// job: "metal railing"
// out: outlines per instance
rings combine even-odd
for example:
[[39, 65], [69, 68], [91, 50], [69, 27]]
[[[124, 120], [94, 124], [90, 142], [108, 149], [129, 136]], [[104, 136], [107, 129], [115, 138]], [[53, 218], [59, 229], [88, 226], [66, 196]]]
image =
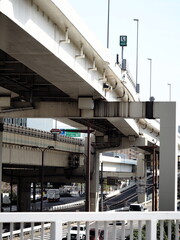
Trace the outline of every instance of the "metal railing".
[[[52, 133], [45, 131], [40, 130], [26, 127], [13, 125], [14, 124], [8, 124], [4, 123], [3, 128], [3, 129], [5, 132], [9, 132], [19, 134], [25, 135], [33, 137], [41, 138], [46, 139], [53, 140], [54, 137]], [[56, 140], [56, 141], [65, 142], [65, 143], [69, 143], [81, 146], [84, 146], [84, 140], [80, 138], [74, 138], [58, 134], [57, 133]]]
[[80, 207], [85, 205], [85, 200], [80, 200], [75, 202], [63, 204], [61, 205], [57, 205], [44, 208], [44, 211], [60, 211], [64, 210], [69, 209]]
[[[86, 233], [83, 239], [90, 239], [90, 229], [94, 229], [96, 239], [97, 239], [99, 231], [103, 232], [103, 237], [99, 239], [108, 240], [114, 240], [119, 239], [123, 240], [127, 239], [134, 240], [133, 235], [135, 231], [138, 235], [138, 239], [142, 239], [143, 234], [145, 233], [145, 239], [148, 240], [164, 239], [164, 234], [166, 234], [168, 240], [173, 239], [179, 239], [179, 228], [180, 212], [108, 212], [74, 212], [52, 213], [28, 213], [26, 212], [22, 213], [0, 213], [0, 239], [32, 239], [39, 234], [39, 239], [48, 239], [55, 240], [66, 239], [71, 240], [70, 232], [71, 226], [77, 225], [77, 234], [76, 239], [81, 240], [80, 227], [81, 224], [86, 225]], [[2, 233], [5, 226], [8, 228], [8, 232]], [[118, 221], [122, 224], [117, 225]], [[46, 238], [48, 234], [49, 238]]]

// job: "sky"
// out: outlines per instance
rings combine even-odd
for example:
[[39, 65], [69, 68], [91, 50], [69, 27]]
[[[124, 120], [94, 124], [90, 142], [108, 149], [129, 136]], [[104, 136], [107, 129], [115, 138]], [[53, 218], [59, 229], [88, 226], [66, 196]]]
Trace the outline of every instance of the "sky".
[[49, 131], [54, 128], [59, 129], [59, 128], [62, 129], [72, 129], [73, 127], [63, 123], [55, 120], [56, 119], [46, 118], [27, 118], [27, 126], [34, 129], [37, 129], [45, 131]]
[[[149, 101], [150, 93], [150, 62], [148, 58], [152, 58], [151, 83], [151, 96], [154, 96], [156, 101], [169, 101], [171, 95], [171, 101], [176, 101], [180, 107], [180, 98], [179, 94], [180, 86], [180, 16], [180, 0], [110, 0], [109, 35], [109, 48], [114, 61], [116, 61], [116, 54], [121, 55], [121, 48], [119, 45], [119, 35], [127, 35], [127, 47], [124, 48], [124, 57], [128, 63], [130, 71], [135, 81], [136, 71], [136, 61], [137, 29], [137, 23], [132, 19], [139, 19], [138, 50], [138, 79], [137, 81], [140, 85], [140, 99], [143, 101]], [[107, 47], [107, 27], [108, 5], [108, 0], [67, 0], [68, 2], [74, 9], [86, 24], [88, 28], [92, 31], [102, 44], [105, 47]], [[180, 112], [177, 106], [178, 124], [180, 126]]]

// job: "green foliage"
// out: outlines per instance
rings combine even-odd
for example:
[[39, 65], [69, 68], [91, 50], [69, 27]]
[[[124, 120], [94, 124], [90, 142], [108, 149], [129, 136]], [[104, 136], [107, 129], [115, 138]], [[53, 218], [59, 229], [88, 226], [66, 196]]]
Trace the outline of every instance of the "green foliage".
[[[144, 225], [141, 231], [141, 240], [146, 240], [146, 232], [145, 225]], [[133, 240], [138, 240], [138, 229], [134, 229], [133, 234]], [[126, 240], [130, 240], [130, 235], [126, 237]]]
[[[133, 240], [138, 240], [138, 230], [136, 229], [134, 229], [133, 234]], [[141, 235], [142, 233], [141, 238], [143, 240], [147, 239], [146, 238], [145, 233], [146, 235], [145, 229], [142, 229]], [[130, 236], [128, 236], [127, 235], [126, 240], [130, 240]]]
[[[164, 237], [164, 240], [167, 240], [168, 238], [168, 221], [166, 221], [168, 220], [164, 221], [164, 235], [163, 233]], [[171, 240], [175, 240], [175, 223], [171, 221]], [[157, 227], [157, 240], [161, 239], [160, 238], [160, 222], [158, 222]]]
[[[164, 221], [164, 231], [163, 236], [164, 234], [163, 238], [164, 240], [168, 240], [168, 221]], [[172, 220], [171, 225], [171, 240], [175, 240], [175, 224]], [[141, 232], [142, 236], [142, 240], [145, 240], [146, 238], [146, 226], [144, 225]], [[157, 225], [157, 240], [160, 240], [160, 222], [158, 222]], [[138, 240], [138, 229], [134, 229], [133, 234], [133, 240]], [[126, 240], [130, 240], [130, 236], [128, 236], [127, 235]]]

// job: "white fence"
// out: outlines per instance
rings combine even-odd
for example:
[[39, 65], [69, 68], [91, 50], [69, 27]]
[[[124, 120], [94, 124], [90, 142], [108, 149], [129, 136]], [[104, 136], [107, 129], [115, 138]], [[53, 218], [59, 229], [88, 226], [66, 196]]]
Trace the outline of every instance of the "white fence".
[[[42, 240], [47, 239], [45, 236], [48, 232], [50, 240], [55, 240], [66, 239], [70, 240], [70, 227], [75, 224], [80, 229], [80, 224], [86, 224], [86, 239], [89, 239], [89, 230], [93, 227], [96, 231], [95, 239], [98, 239], [98, 231], [99, 229], [103, 230], [104, 234], [103, 240], [115, 240], [119, 239], [123, 240], [128, 239], [133, 240], [133, 231], [137, 228], [138, 235], [138, 239], [142, 239], [144, 226], [146, 226], [146, 240], [154, 240], [158, 239], [163, 240], [165, 221], [168, 230], [166, 230], [168, 239], [179, 239], [179, 228], [180, 212], [109, 212], [79, 212], [47, 213], [29, 213], [26, 212], [22, 213], [0, 213], [0, 239], [21, 239], [19, 240], [28, 239], [40, 239]], [[4, 226], [8, 227], [8, 233], [3, 233]], [[160, 231], [159, 238], [157, 238], [157, 225], [159, 226], [158, 231]], [[77, 231], [77, 240], [80, 240], [80, 233]], [[117, 221], [120, 221], [121, 225], [117, 225]], [[39, 238], [34, 237], [39, 234]], [[173, 234], [176, 238], [171, 238]], [[15, 229], [18, 225], [19, 229]], [[29, 224], [28, 229], [26, 226]]]

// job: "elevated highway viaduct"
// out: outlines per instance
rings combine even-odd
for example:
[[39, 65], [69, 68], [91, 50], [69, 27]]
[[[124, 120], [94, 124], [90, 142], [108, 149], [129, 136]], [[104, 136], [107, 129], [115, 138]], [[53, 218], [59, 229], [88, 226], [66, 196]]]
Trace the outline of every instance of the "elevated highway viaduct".
[[[3, 127], [2, 170], [2, 179], [4, 182], [8, 182], [12, 184], [17, 184], [18, 188], [18, 211], [26, 211], [30, 209], [30, 204], [31, 184], [34, 183], [41, 185], [42, 177], [42, 167], [43, 169], [43, 177], [44, 187], [47, 182], [60, 184], [76, 182], [79, 183], [86, 183], [86, 157], [85, 150], [86, 138], [72, 138], [67, 136], [39, 130], [18, 126], [6, 124], [4, 122]], [[108, 173], [107, 174], [104, 168], [103, 175], [104, 178], [111, 177], [122, 178], [122, 179], [137, 175], [135, 171], [131, 171], [130, 165], [125, 173], [117, 170], [116, 172]], [[93, 174], [93, 164], [91, 164], [90, 174]], [[120, 161], [118, 161], [118, 168], [121, 164]], [[122, 168], [126, 165], [122, 162]], [[111, 162], [111, 167], [113, 168], [113, 163]], [[117, 167], [117, 161], [114, 165]], [[131, 164], [135, 164], [134, 160]]]
[[[87, 191], [88, 201], [91, 197], [91, 209], [96, 211], [98, 207], [97, 194], [98, 190], [99, 168], [98, 154], [103, 151], [135, 145], [141, 149], [142, 153], [147, 152], [147, 147], [161, 144], [160, 153], [160, 210], [176, 210], [177, 184], [177, 147], [176, 104], [172, 102], [165, 103], [155, 102], [140, 102], [140, 96], [136, 91], [136, 87], [127, 67], [123, 68], [112, 60], [109, 50], [102, 47], [79, 18], [65, 1], [53, 0], [0, 0], [0, 25], [1, 29], [0, 50], [0, 117], [27, 117], [56, 118], [80, 129], [95, 130], [95, 145], [87, 149], [88, 160], [87, 169], [89, 169], [90, 159], [92, 157], [96, 171], [93, 176], [92, 192]], [[172, 178], [171, 183], [167, 179], [167, 174]], [[154, 121], [160, 118], [160, 122]]]
[[[85, 182], [85, 172], [84, 168], [86, 159], [84, 154], [85, 148], [83, 139], [77, 139], [64, 136], [54, 136], [52, 133], [18, 126], [3, 124], [2, 162], [2, 179], [4, 182], [8, 182], [12, 184], [17, 184], [18, 188], [18, 211], [26, 211], [30, 210], [31, 183], [36, 183], [45, 185], [46, 182], [57, 183]], [[43, 183], [41, 182], [43, 177]]]

